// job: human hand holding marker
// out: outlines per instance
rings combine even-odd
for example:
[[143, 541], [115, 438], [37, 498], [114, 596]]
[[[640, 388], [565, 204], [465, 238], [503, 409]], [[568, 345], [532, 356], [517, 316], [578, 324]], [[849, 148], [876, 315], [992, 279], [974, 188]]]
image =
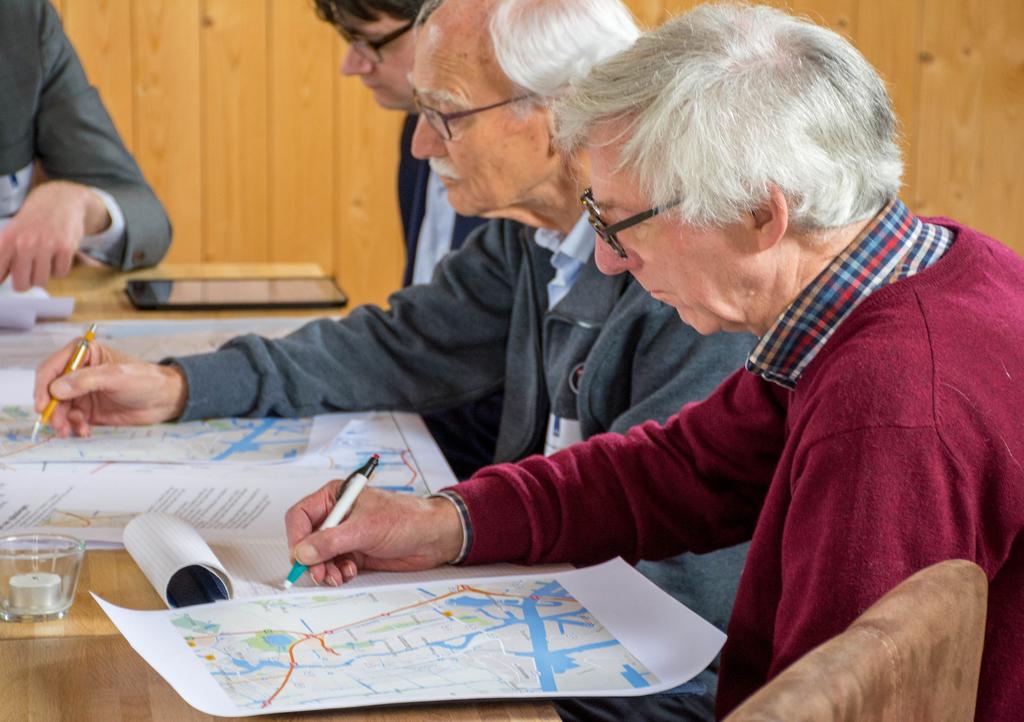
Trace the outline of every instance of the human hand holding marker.
[[[347, 480], [334, 480], [299, 501], [286, 514], [287, 535], [293, 558], [301, 569], [306, 569], [315, 583], [337, 586], [354, 578], [360, 569], [380, 571], [417, 571], [431, 569], [449, 562], [459, 554], [463, 541], [462, 522], [454, 505], [444, 498], [428, 498], [370, 488], [360, 493], [345, 522], [330, 528], [326, 523], [328, 516], [342, 506], [337, 500], [345, 491]], [[340, 520], [348, 510], [338, 512]]]
[[[371, 458], [361, 467], [350, 475], [338, 488], [338, 494], [336, 503], [317, 530], [320, 531], [338, 526], [352, 508], [357, 498], [369, 482], [369, 478], [378, 465], [380, 458], [378, 454], [373, 454]], [[307, 571], [308, 567], [296, 560], [283, 585], [285, 589], [289, 588]]]

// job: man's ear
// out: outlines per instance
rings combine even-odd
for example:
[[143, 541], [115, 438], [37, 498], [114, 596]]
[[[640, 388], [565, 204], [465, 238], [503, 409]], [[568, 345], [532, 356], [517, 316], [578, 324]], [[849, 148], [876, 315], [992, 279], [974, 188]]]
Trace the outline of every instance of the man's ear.
[[761, 206], [751, 211], [750, 231], [752, 231], [757, 252], [769, 250], [781, 240], [788, 230], [788, 203], [778, 186], [771, 184], [769, 188], [769, 197]]
[[548, 149], [547, 154], [549, 158], [560, 154], [558, 149], [555, 144], [554, 139], [556, 135], [556, 124], [553, 112], [552, 113], [550, 104], [546, 103], [540, 111], [544, 113], [546, 120], [546, 127], [548, 139]]

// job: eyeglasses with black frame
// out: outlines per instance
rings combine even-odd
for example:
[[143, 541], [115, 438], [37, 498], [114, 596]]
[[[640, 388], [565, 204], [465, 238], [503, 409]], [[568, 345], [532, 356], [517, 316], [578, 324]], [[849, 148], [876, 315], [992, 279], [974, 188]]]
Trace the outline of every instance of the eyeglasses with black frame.
[[446, 113], [422, 103], [419, 95], [414, 89], [413, 93], [414, 103], [417, 111], [441, 137], [447, 141], [453, 140], [453, 133], [450, 125], [451, 121], [471, 116], [486, 111], [501, 107], [530, 98], [532, 94], [525, 94], [487, 105], [451, 113]]
[[415, 21], [410, 21], [395, 30], [375, 40], [364, 38], [351, 32], [343, 27], [338, 26], [338, 31], [350, 46], [358, 55], [372, 64], [377, 65], [383, 62], [383, 56], [380, 49], [396, 40], [414, 27]]
[[581, 203], [588, 214], [589, 221], [599, 237], [622, 259], [627, 259], [627, 253], [619, 241], [616, 234], [651, 218], [681, 203], [681, 201], [676, 201], [665, 205], [657, 206], [629, 217], [617, 223], [609, 225], [601, 218], [601, 210], [593, 198], [592, 189], [588, 187], [580, 197]]

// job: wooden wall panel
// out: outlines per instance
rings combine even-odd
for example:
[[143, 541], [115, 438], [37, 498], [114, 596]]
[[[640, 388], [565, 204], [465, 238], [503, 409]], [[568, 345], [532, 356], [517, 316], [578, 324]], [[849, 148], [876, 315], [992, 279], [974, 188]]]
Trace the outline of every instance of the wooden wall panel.
[[[119, 129], [171, 215], [176, 231], [170, 259], [184, 261], [311, 260], [338, 277], [355, 302], [381, 301], [398, 286], [404, 255], [394, 189], [401, 114], [379, 110], [360, 83], [337, 75], [343, 47], [331, 28], [317, 19], [307, 0], [53, 0], [92, 80], [101, 93]], [[1024, 254], [1024, 132], [1024, 1], [1010, 0], [770, 0], [776, 4], [813, 17], [851, 38], [885, 78], [902, 125], [906, 155], [905, 197], [917, 212], [949, 214], [991, 232]], [[654, 25], [695, 5], [698, 0], [626, 0], [643, 24]]]
[[75, 48], [92, 83], [96, 87], [121, 136], [130, 151], [133, 147], [134, 109], [133, 94], [133, 56], [131, 6], [130, 0], [63, 0], [63, 21], [68, 35], [74, 39]]
[[806, 17], [817, 23], [827, 26], [853, 42], [857, 42], [856, 23], [859, 6], [859, 0], [782, 0], [784, 1], [770, 3], [796, 15]]
[[[659, 23], [683, 13], [700, 4], [700, 0], [664, 0], [661, 4], [663, 8], [657, 22]], [[632, 2], [626, 0], [626, 4], [632, 6]]]
[[[924, 60], [920, 28], [924, 0], [905, 0], [882, 9], [877, 3], [862, 2], [857, 19], [857, 46], [865, 56], [879, 71], [887, 85], [901, 129], [902, 148], [904, 155], [904, 174], [903, 183], [906, 202], [915, 206], [914, 192], [917, 167], [912, 151], [917, 145], [918, 96], [922, 64]], [[892, 28], [904, 28], [904, 33], [893, 32]]]
[[[336, 271], [339, 281], [346, 292], [359, 301], [383, 304], [391, 291], [399, 288], [405, 263], [405, 250], [397, 198], [397, 169], [399, 161], [399, 141], [404, 114], [379, 108], [371, 95], [357, 78], [345, 78], [338, 74], [336, 91], [337, 133], [336, 176], [338, 180], [335, 202], [337, 225], [335, 244]], [[346, 48], [339, 41], [337, 52], [338, 66]]]
[[976, 184], [969, 191], [975, 198], [974, 211], [968, 220], [1024, 253], [1024, 3], [1019, 0], [991, 0], [982, 5], [985, 14], [981, 21], [985, 30], [978, 48], [985, 68], [980, 102], [983, 109], [978, 136], [978, 151], [981, 156]]
[[981, 5], [970, 0], [949, 0], [943, 13], [927, 13], [923, 20], [923, 41], [925, 62], [921, 80], [920, 103], [924, 110], [918, 118], [918, 139], [920, 144], [914, 152], [918, 170], [914, 204], [918, 212], [928, 214], [938, 213], [964, 219], [972, 216], [978, 193], [992, 190], [979, 188], [978, 167], [984, 152], [979, 143], [983, 110], [981, 103], [985, 70], [977, 42], [986, 32]]
[[135, 71], [133, 150], [150, 183], [165, 205], [174, 225], [174, 240], [167, 259], [180, 262], [196, 262], [202, 259], [202, 174], [201, 169], [199, 0], [132, 0], [132, 25]]
[[270, 258], [268, 192], [268, 57], [267, 0], [203, 0], [201, 24], [204, 70], [202, 80], [203, 260], [212, 262], [233, 261], [265, 262]]
[[633, 0], [627, 3], [642, 27], [647, 28], [653, 27], [659, 24], [663, 21], [666, 10], [664, 0]]
[[1024, 185], [1024, 133], [1022, 127], [1024, 104], [1024, 10], [1016, 0], [996, 0], [984, 3], [950, 0], [943, 13], [927, 13], [923, 19], [923, 40], [926, 63], [922, 71], [917, 146], [913, 152], [919, 168], [915, 196], [919, 212], [949, 215], [973, 224], [1024, 252], [1024, 211], [1020, 200]]
[[269, 228], [271, 261], [307, 261], [319, 263], [326, 272], [333, 269], [333, 234], [334, 172], [333, 132], [334, 32], [330, 26], [318, 20], [307, 3], [293, 0], [271, 0], [269, 16], [271, 69], [269, 74], [270, 124]]

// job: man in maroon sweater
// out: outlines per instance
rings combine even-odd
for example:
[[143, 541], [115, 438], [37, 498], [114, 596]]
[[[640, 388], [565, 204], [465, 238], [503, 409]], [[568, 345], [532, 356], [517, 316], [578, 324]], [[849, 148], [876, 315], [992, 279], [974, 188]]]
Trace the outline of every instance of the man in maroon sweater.
[[605, 273], [629, 272], [698, 331], [749, 330], [761, 337], [746, 365], [704, 402], [686, 406], [665, 424], [647, 423], [624, 435], [604, 434], [556, 455], [486, 469], [442, 497], [423, 501], [366, 491], [345, 525], [311, 534], [332, 503], [334, 483], [299, 503], [288, 513], [288, 533], [298, 559], [314, 566], [313, 578], [339, 583], [359, 569], [419, 569], [447, 562], [596, 562], [617, 555], [633, 560], [712, 550], [753, 539], [722, 656], [717, 714], [724, 715], [795, 659], [838, 632], [889, 589], [914, 572], [941, 559], [967, 558], [981, 565], [990, 580], [988, 626], [977, 707], [979, 720], [1017, 719], [1024, 701], [1024, 470], [1024, 262], [998, 243], [951, 220], [917, 218], [897, 198], [902, 168], [891, 105], [878, 75], [850, 45], [832, 32], [765, 7], [704, 6], [664, 25], [595, 70], [556, 110], [563, 142], [588, 146], [594, 187], [583, 199], [599, 232], [598, 261]]

